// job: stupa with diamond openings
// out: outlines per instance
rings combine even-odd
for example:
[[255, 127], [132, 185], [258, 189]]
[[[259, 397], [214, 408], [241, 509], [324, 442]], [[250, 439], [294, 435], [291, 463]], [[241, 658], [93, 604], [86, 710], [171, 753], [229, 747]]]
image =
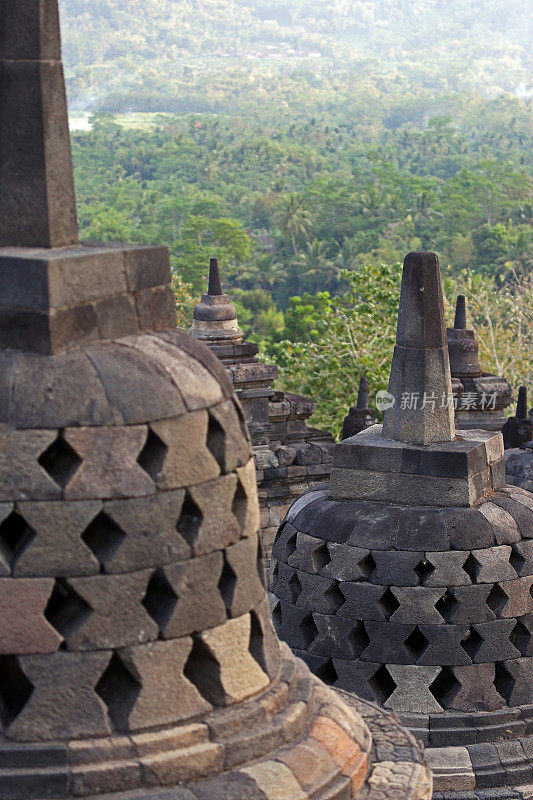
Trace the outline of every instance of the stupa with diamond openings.
[[258, 557], [259, 512], [250, 441], [239, 404], [223, 367], [203, 345], [176, 331], [166, 248], [78, 244], [56, 0], [1, 0], [0, 123], [0, 781], [1, 800], [84, 798], [117, 800], [334, 800], [381, 798], [386, 790], [401, 798], [430, 798], [431, 780], [418, 746], [394, 718], [363, 702], [340, 699], [279, 643], [270, 621]]
[[451, 380], [438, 261], [434, 253], [411, 253], [405, 259], [395, 348], [389, 386], [396, 403], [386, 412], [383, 426], [376, 425], [336, 445], [331, 481], [304, 494], [290, 509], [274, 543], [270, 575], [273, 619], [278, 633], [317, 675], [339, 690], [354, 692], [395, 712], [425, 745], [428, 762], [434, 771], [436, 798], [531, 798], [533, 790], [533, 503], [531, 493], [505, 484], [503, 441], [501, 433], [455, 430]]

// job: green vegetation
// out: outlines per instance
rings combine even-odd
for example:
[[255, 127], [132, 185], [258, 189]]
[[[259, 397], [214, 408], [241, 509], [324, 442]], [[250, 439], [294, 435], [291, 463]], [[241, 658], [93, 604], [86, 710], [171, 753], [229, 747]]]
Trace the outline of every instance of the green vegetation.
[[359, 374], [368, 374], [372, 392], [385, 386], [395, 322], [399, 263], [408, 249], [438, 250], [450, 300], [460, 287], [471, 297], [472, 318], [481, 339], [485, 365], [519, 382], [532, 381], [531, 277], [533, 270], [531, 175], [532, 130], [527, 88], [527, 35], [522, 2], [494, 0], [466, 4], [460, 0], [316, 0], [143, 0], [95, 0], [90, 6], [77, 0], [62, 0], [66, 61], [71, 109], [94, 112], [91, 129], [74, 131], [73, 144], [82, 238], [164, 242], [170, 247], [181, 324], [186, 327], [195, 300], [203, 290], [209, 256], [218, 255], [228, 293], [236, 300], [241, 325], [281, 367], [281, 384], [319, 400], [319, 422], [337, 429], [341, 413], [339, 399], [354, 387]]

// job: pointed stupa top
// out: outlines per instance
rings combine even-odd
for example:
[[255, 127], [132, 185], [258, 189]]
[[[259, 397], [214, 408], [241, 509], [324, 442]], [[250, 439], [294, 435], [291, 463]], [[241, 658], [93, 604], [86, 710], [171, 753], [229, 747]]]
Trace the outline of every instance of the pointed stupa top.
[[193, 317], [193, 323], [189, 331], [190, 335], [203, 341], [220, 344], [225, 343], [238, 343], [242, 341], [243, 333], [237, 323], [237, 312], [228, 295], [223, 293], [218, 262], [217, 258], [210, 258], [210, 264], [208, 286], [208, 292], [202, 296], [201, 302], [195, 306]]
[[450, 371], [439, 266], [437, 254], [428, 252], [415, 252], [407, 255], [404, 261], [396, 341], [389, 384], [389, 392], [394, 398], [394, 406], [385, 412], [383, 436], [388, 439], [419, 445], [440, 442], [451, 442], [455, 437], [453, 406], [448, 400], [452, 394]]
[[528, 420], [527, 401], [527, 390], [526, 386], [520, 386], [519, 388], [517, 404], [516, 411], [516, 418], [519, 420]]
[[0, 5], [0, 107], [2, 112], [0, 128], [0, 247], [10, 246], [51, 248], [72, 245], [78, 243], [78, 233], [65, 87], [61, 55], [59, 17], [57, 0], [1, 0]]
[[357, 402], [355, 407], [359, 410], [368, 410], [368, 379], [364, 375], [360, 381]]
[[451, 374], [452, 378], [474, 378], [481, 377], [483, 373], [479, 360], [479, 346], [473, 330], [467, 329], [466, 306], [466, 299], [464, 295], [458, 295], [456, 305], [454, 328], [447, 328], [447, 335], [450, 365]]

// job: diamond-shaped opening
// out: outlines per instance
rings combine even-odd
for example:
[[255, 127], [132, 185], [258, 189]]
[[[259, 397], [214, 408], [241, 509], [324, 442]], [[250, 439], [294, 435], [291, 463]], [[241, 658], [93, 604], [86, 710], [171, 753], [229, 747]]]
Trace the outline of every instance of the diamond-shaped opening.
[[287, 560], [295, 553], [297, 545], [297, 533], [293, 533], [286, 541], [286, 558]]
[[4, 727], [9, 726], [22, 710], [31, 696], [34, 687], [24, 674], [18, 664], [17, 660], [14, 656], [6, 655], [0, 656], [0, 721]]
[[509, 638], [512, 645], [520, 651], [521, 656], [525, 657], [527, 654], [531, 638], [531, 634], [524, 624], [518, 619], [515, 626], [514, 626]]
[[397, 685], [388, 671], [385, 665], [382, 665], [369, 680], [369, 684], [378, 703], [383, 704], [388, 700], [395, 690]]
[[499, 584], [494, 584], [487, 598], [486, 603], [490, 610], [497, 616], [502, 612], [509, 599], [509, 597]]
[[509, 672], [503, 663], [497, 662], [495, 665], [495, 672], [494, 685], [498, 693], [509, 703], [511, 698], [515, 682], [515, 680], [511, 673]]
[[165, 459], [168, 451], [168, 447], [152, 429], [149, 429], [146, 442], [137, 460], [142, 469], [155, 481], [159, 479], [162, 472]]
[[271, 610], [271, 616], [275, 629], [279, 632], [282, 623], [282, 619], [281, 602], [277, 601]]
[[339, 677], [336, 671], [332, 660], [328, 659], [327, 661], [316, 670], [317, 677], [321, 679], [326, 685], [332, 686], [335, 684]]
[[380, 599], [377, 604], [382, 610], [384, 614], [387, 619], [401, 606], [398, 600], [389, 587], [384, 593]]
[[362, 652], [370, 645], [370, 639], [364, 625], [362, 622], [358, 622], [348, 635], [348, 648], [350, 655], [350, 657], [354, 659], [359, 657]]
[[404, 642], [406, 648], [415, 661], [421, 656], [426, 649], [429, 643], [429, 641], [421, 631], [417, 625]]
[[435, 608], [445, 621], [449, 621], [455, 613], [459, 603], [451, 591], [447, 590], [446, 591], [435, 604]]
[[299, 626], [302, 635], [303, 645], [303, 649], [307, 649], [316, 638], [318, 634], [318, 630], [314, 622], [312, 615], [308, 613], [302, 620]]
[[433, 564], [426, 558], [422, 558], [413, 570], [418, 575], [421, 584], [424, 584], [425, 579], [431, 575], [435, 570]]
[[272, 566], [270, 570], [269, 579], [269, 591], [275, 592], [276, 589], [279, 582], [279, 562], [275, 561]]
[[294, 605], [296, 603], [302, 591], [302, 586], [297, 574], [298, 573], [294, 573], [288, 582], [288, 588], [291, 596], [291, 600]]
[[523, 569], [527, 561], [513, 545], [509, 560], [511, 565], [518, 575], [522, 575]]
[[210, 414], [209, 417], [209, 423], [207, 437], [207, 447], [219, 465], [220, 468], [223, 472], [225, 468], [226, 452], [226, 434], [220, 423]]
[[314, 571], [318, 572], [325, 567], [331, 562], [331, 557], [326, 543], [324, 543], [317, 548], [317, 549], [313, 551], [311, 555], [311, 559]]
[[463, 564], [463, 569], [469, 576], [472, 582], [472, 583], [476, 583], [481, 568], [479, 562], [471, 552]]
[[328, 607], [328, 613], [335, 613], [346, 603], [346, 599], [339, 587], [338, 583], [333, 583], [324, 593], [324, 598], [326, 599]]
[[265, 672], [267, 672], [267, 659], [265, 649], [265, 642], [264, 631], [262, 622], [256, 612], [252, 610], [250, 613], [251, 621], [251, 625], [249, 651], [254, 659]]
[[473, 662], [484, 641], [484, 640], [475, 628], [470, 628], [462, 640], [461, 645]]
[[44, 616], [63, 638], [67, 639], [84, 625], [93, 612], [88, 603], [76, 593], [66, 580], [59, 579], [55, 581], [53, 590], [45, 609]]
[[35, 531], [30, 527], [18, 511], [15, 508], [0, 525], [0, 551], [8, 564], [12, 567], [20, 555], [27, 547], [36, 535]]
[[81, 538], [99, 561], [103, 572], [107, 564], [124, 542], [126, 535], [124, 531], [104, 512], [100, 512], [93, 520], [82, 534]]
[[234, 401], [234, 405], [239, 421], [242, 432], [245, 440], [249, 441], [249, 437], [250, 438], [244, 414], [240, 403]]
[[116, 653], [111, 658], [109, 664], [96, 685], [95, 691], [107, 706], [111, 719], [117, 729], [123, 728], [123, 723], [128, 717], [142, 688], [141, 684], [130, 672]]
[[202, 512], [191, 496], [187, 490], [179, 519], [177, 525], [177, 530], [191, 547], [195, 545], [203, 519]]
[[158, 625], [161, 631], [163, 631], [174, 611], [178, 598], [162, 569], [159, 569], [154, 572], [148, 584], [146, 592], [142, 602], [148, 613]]
[[436, 678], [429, 686], [429, 690], [440, 705], [444, 708], [448, 707], [462, 686], [455, 677], [450, 669], [444, 667]]
[[366, 580], [374, 570], [376, 567], [376, 563], [372, 556], [373, 555], [369, 552], [365, 557], [358, 562], [357, 566], [361, 573], [361, 577]]
[[237, 575], [227, 560], [225, 560], [221, 575], [218, 584], [218, 589], [225, 604], [228, 611], [230, 611], [232, 606], [235, 590], [237, 583]]
[[184, 675], [198, 690], [206, 700], [216, 706], [227, 705], [226, 695], [221, 680], [220, 665], [209, 649], [198, 636], [194, 636], [192, 648], [184, 668]]
[[68, 483], [81, 464], [82, 460], [69, 444], [65, 441], [60, 433], [55, 441], [42, 453], [38, 460], [40, 465], [56, 483], [63, 489]]
[[241, 535], [244, 533], [245, 524], [247, 515], [248, 505], [248, 498], [240, 480], [238, 481], [232, 505], [232, 512], [238, 522]]

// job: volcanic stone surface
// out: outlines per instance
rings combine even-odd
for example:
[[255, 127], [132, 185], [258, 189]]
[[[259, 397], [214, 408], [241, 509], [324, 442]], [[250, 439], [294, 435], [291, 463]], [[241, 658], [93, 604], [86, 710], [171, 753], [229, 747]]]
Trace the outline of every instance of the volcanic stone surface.
[[[256, 480], [250, 437], [226, 370], [204, 346], [174, 329], [168, 252], [163, 248], [77, 246], [72, 229], [72, 180], [56, 0], [3, 0], [0, 4], [2, 113], [0, 191], [2, 202], [0, 269], [0, 586], [0, 797], [4, 800], [81, 797], [150, 800], [336, 800], [391, 797], [430, 799], [431, 779], [419, 747], [393, 716], [345, 703], [278, 642], [271, 623], [262, 572]], [[28, 224], [14, 198], [20, 168], [20, 198], [29, 190], [22, 155], [36, 148], [35, 196], [27, 206]], [[15, 87], [22, 108], [33, 111], [27, 120], [16, 114]], [[372, 749], [372, 726], [382, 750]], [[22, 151], [12, 135], [17, 121]], [[14, 219], [4, 220], [4, 209], [13, 209]], [[64, 202], [53, 193], [64, 184]]]
[[[331, 481], [311, 489], [294, 502], [276, 536], [269, 578], [271, 610], [278, 635], [331, 687], [353, 693], [396, 712], [419, 740], [424, 741], [435, 776], [435, 788], [449, 798], [531, 796], [533, 719], [533, 501], [531, 493], [505, 484], [502, 434], [478, 431], [453, 431], [442, 414], [432, 426], [429, 410], [417, 416], [399, 401], [384, 422], [337, 444]], [[406, 260], [398, 329], [402, 341], [411, 330], [411, 353], [430, 352], [417, 357], [419, 365], [439, 362], [446, 373], [437, 384], [448, 386], [447, 350], [438, 346], [444, 335], [438, 287], [438, 262], [427, 254], [411, 254]], [[391, 384], [419, 394], [432, 391], [433, 367], [416, 381], [412, 355], [403, 353], [402, 346], [395, 351]]]

